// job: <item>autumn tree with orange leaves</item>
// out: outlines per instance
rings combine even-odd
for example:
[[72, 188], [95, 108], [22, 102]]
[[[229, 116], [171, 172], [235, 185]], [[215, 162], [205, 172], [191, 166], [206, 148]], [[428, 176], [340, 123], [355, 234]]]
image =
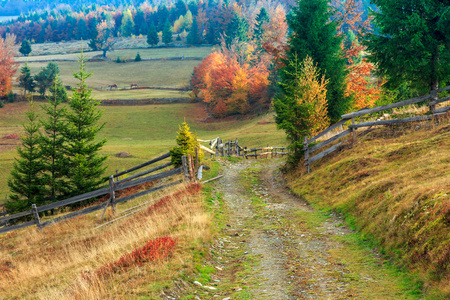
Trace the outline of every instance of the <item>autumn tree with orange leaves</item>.
[[0, 37], [0, 97], [4, 97], [6, 94], [12, 90], [12, 86], [11, 82], [13, 77], [17, 70], [17, 66], [13, 59], [14, 53], [13, 47], [16, 39], [14, 35], [7, 34], [5, 38]]
[[229, 46], [225, 46], [225, 41], [223, 41], [221, 50], [208, 55], [198, 66], [194, 68], [194, 72], [191, 82], [195, 97], [200, 97], [207, 106], [212, 114], [217, 117], [223, 117], [234, 114], [246, 114], [253, 108], [269, 107], [270, 103], [267, 92], [268, 80], [269, 73], [267, 68], [268, 62], [266, 61], [267, 57], [263, 55], [257, 55], [253, 45], [246, 43], [233, 43]]
[[[230, 43], [226, 43], [222, 38], [221, 50], [213, 53], [207, 57], [195, 68], [191, 82], [194, 97], [203, 101], [213, 115], [220, 118], [235, 114], [243, 114], [263, 108], [268, 108], [271, 104], [271, 99], [269, 91], [269, 83], [270, 68], [273, 61], [284, 55], [286, 40], [287, 26], [283, 7], [279, 4], [276, 8], [268, 10], [270, 21], [262, 23], [259, 29], [258, 40], [241, 41], [236, 38]], [[242, 14], [241, 8], [234, 4], [234, 14], [238, 15]]]
[[359, 41], [364, 37], [365, 33], [371, 30], [370, 23], [370, 18], [362, 20], [363, 11], [361, 9], [361, 0], [340, 0], [336, 2], [337, 10], [336, 16], [340, 21], [340, 25], [338, 28], [338, 33], [344, 36], [343, 52], [347, 61], [347, 68], [348, 72], [346, 84], [345, 96], [349, 96], [353, 97], [353, 109], [358, 110], [366, 107], [370, 107], [374, 106], [376, 101], [380, 96], [382, 92], [378, 81], [373, 79], [372, 75], [375, 70], [375, 66], [362, 56], [366, 48]]

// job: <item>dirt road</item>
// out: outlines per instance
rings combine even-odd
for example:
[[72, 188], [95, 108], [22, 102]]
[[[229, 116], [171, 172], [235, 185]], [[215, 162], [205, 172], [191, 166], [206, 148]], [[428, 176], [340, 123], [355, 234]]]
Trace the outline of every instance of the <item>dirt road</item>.
[[[198, 299], [358, 299], [409, 299], [404, 291], [400, 291], [393, 285], [382, 266], [373, 268], [374, 264], [383, 264], [378, 255], [369, 251], [364, 253], [347, 250], [344, 239], [353, 233], [344, 226], [342, 221], [339, 217], [314, 210], [306, 203], [299, 198], [289, 193], [282, 181], [283, 176], [278, 171], [282, 161], [278, 160], [265, 161], [245, 160], [235, 162], [221, 161], [224, 177], [214, 184], [217, 197], [217, 210], [226, 208], [228, 218], [221, 228], [220, 236], [212, 247], [203, 265], [216, 268], [209, 283], [194, 282], [193, 287], [183, 293]], [[171, 294], [175, 297], [165, 299], [179, 299], [181, 294]], [[353, 260], [351, 265], [348, 260], [350, 256]]]

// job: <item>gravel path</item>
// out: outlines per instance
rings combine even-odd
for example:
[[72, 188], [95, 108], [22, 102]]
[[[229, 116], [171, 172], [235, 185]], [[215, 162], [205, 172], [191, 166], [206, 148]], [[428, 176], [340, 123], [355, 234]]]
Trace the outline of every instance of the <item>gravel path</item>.
[[[304, 224], [288, 224], [293, 215], [300, 213], [309, 213], [313, 211], [306, 203], [289, 193], [281, 180], [282, 176], [277, 171], [280, 164], [279, 160], [270, 161], [263, 164], [259, 183], [252, 184], [251, 190], [247, 190], [240, 184], [242, 172], [257, 162], [250, 160], [235, 163], [223, 162], [225, 176], [217, 185], [219, 191], [223, 194], [223, 198], [231, 213], [230, 225], [238, 234], [246, 236], [245, 244], [248, 254], [259, 257], [259, 263], [254, 272], [255, 277], [260, 279], [260, 284], [252, 289], [253, 295], [258, 299], [336, 299], [344, 297], [348, 293], [345, 281], [341, 279], [346, 270], [336, 262], [330, 261], [329, 250], [342, 246], [337, 242], [330, 240], [329, 236], [338, 235], [344, 235], [350, 232], [345, 227], [339, 226], [342, 222], [337, 218], [333, 217], [321, 224], [319, 228], [310, 229]], [[255, 220], [256, 212], [252, 208], [251, 195], [262, 198], [265, 204], [264, 212], [258, 214], [259, 219]]]
[[[181, 280], [175, 283], [175, 287], [166, 291], [161, 295], [163, 299], [180, 299], [187, 296], [192, 296], [196, 299], [220, 299], [224, 300], [239, 299], [365, 299], [358, 295], [361, 291], [352, 279], [353, 273], [347, 269], [345, 262], [341, 261], [335, 250], [344, 246], [332, 236], [343, 236], [351, 233], [337, 216], [321, 216], [306, 203], [292, 194], [286, 189], [281, 175], [278, 170], [283, 161], [275, 159], [267, 161], [244, 160], [232, 163], [226, 160], [221, 161], [224, 177], [214, 183], [216, 196], [222, 198], [222, 205], [216, 197], [215, 211], [227, 210], [228, 218], [220, 230], [219, 237], [211, 247], [209, 253], [205, 258], [202, 266], [209, 266], [216, 269], [207, 285], [193, 280], [190, 282]], [[368, 274], [358, 279], [360, 283], [373, 281]], [[380, 299], [398, 299], [390, 297]]]

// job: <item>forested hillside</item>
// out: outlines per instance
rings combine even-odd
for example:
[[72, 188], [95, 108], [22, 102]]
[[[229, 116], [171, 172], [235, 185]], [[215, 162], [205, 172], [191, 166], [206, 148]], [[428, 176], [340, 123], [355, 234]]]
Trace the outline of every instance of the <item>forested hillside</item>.
[[[279, 0], [271, 2], [255, 1], [188, 1], [176, 0], [156, 1], [126, 1], [120, 0], [106, 1], [102, 0], [94, 1], [87, 0], [73, 1], [62, 0], [58, 1], [40, 1], [6, 0], [1, 2], [0, 9], [0, 16], [7, 16], [12, 15], [19, 16], [17, 20], [7, 22], [0, 26], [0, 36], [5, 37], [6, 33], [16, 34], [18, 42], [24, 39], [38, 43], [49, 41], [57, 42], [65, 40], [82, 39], [87, 40], [98, 36], [97, 26], [103, 22], [112, 27], [112, 35], [128, 37], [148, 34], [154, 25], [157, 32], [162, 32], [168, 24], [173, 34], [182, 36], [184, 39], [194, 24], [198, 33], [199, 39], [191, 42], [191, 44], [206, 43], [211, 44], [218, 43], [220, 36], [226, 33], [229, 37], [236, 5], [243, 11], [240, 17], [244, 19], [247, 27], [251, 30], [255, 25], [257, 15], [262, 7], [269, 10], [281, 5], [287, 14], [294, 2], [287, 0]], [[363, 20], [367, 16], [369, 9], [369, 0], [364, 0], [359, 8], [363, 14]], [[332, 5], [338, 7], [341, 1], [333, 1]]]

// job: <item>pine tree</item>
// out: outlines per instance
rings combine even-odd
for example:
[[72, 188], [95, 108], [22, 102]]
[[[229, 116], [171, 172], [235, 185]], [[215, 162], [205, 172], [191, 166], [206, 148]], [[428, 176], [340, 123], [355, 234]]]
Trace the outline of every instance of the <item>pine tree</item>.
[[44, 194], [44, 184], [42, 170], [42, 153], [39, 145], [41, 140], [39, 132], [40, 127], [37, 119], [38, 117], [34, 109], [33, 101], [31, 99], [29, 111], [25, 114], [27, 115], [28, 123], [23, 125], [25, 134], [21, 136], [22, 146], [17, 148], [19, 158], [16, 158], [11, 172], [11, 176], [8, 181], [8, 185], [11, 193], [9, 197], [10, 200], [6, 202], [5, 207], [9, 213], [14, 213], [30, 209], [32, 203], [38, 205], [43, 204]]
[[231, 21], [228, 23], [226, 33], [225, 40], [227, 45], [231, 45], [231, 44], [235, 39], [239, 42], [244, 42], [248, 40], [248, 24], [246, 19], [235, 12], [233, 17]]
[[264, 28], [266, 24], [268, 24], [270, 22], [270, 18], [266, 9], [263, 6], [260, 11], [256, 18], [255, 22], [256, 21], [253, 38], [256, 40], [260, 43], [262, 37], [265, 30]]
[[159, 40], [158, 34], [157, 33], [156, 28], [153, 22], [150, 25], [147, 36], [147, 42], [148, 44], [153, 46], [158, 44]]
[[[327, 97], [328, 105], [328, 115], [332, 121], [337, 121], [346, 111], [349, 107], [352, 99], [344, 96], [345, 88], [345, 79], [346, 75], [345, 66], [346, 62], [341, 52], [342, 37], [336, 34], [336, 21], [331, 19], [332, 13], [328, 4], [328, 0], [298, 0], [296, 6], [292, 8], [287, 20], [290, 30], [289, 41], [288, 43], [289, 47], [286, 54], [287, 58], [285, 65], [290, 66], [288, 61], [297, 57], [299, 61], [303, 61], [309, 55], [317, 65], [320, 75], [325, 75], [326, 80], [329, 80]], [[292, 70], [280, 74], [284, 82], [290, 80]]]
[[400, 0], [393, 1], [383, 0], [374, 0], [373, 2], [379, 9], [374, 12], [374, 22], [377, 30], [367, 36], [365, 43], [369, 54], [369, 60], [377, 65], [378, 76], [386, 77], [387, 81], [386, 86], [392, 89], [398, 88], [406, 82], [410, 87], [423, 93], [438, 89], [440, 84], [444, 86], [450, 84], [450, 10], [448, 1], [434, 0], [420, 0], [416, 1]]
[[194, 18], [190, 31], [187, 37], [187, 43], [191, 45], [194, 45], [199, 44], [198, 26], [197, 19], [198, 18]]
[[19, 87], [25, 88], [24, 89], [25, 95], [27, 91], [31, 93], [34, 92], [36, 84], [34, 80], [33, 76], [31, 76], [31, 71], [28, 65], [28, 63], [24, 63], [26, 64], [21, 68], [21, 73], [19, 76]]
[[217, 43], [216, 34], [216, 27], [214, 26], [214, 22], [210, 21], [209, 20], [209, 24], [208, 31], [205, 37], [206, 41], [210, 44], [215, 44]]
[[183, 122], [179, 128], [178, 135], [176, 139], [177, 146], [171, 149], [170, 152], [171, 156], [171, 160], [174, 166], [178, 167], [182, 165], [182, 161], [181, 157], [184, 155], [195, 155], [195, 148], [198, 148], [199, 161], [201, 161], [203, 157], [203, 152], [201, 151], [199, 142], [197, 140], [197, 136], [191, 133], [190, 129], [187, 123]]
[[292, 60], [289, 61], [289, 65], [284, 67], [280, 70], [281, 74], [290, 76], [282, 76], [283, 79], [280, 84], [280, 88], [282, 91], [274, 101], [274, 107], [276, 114], [275, 120], [278, 128], [284, 130], [288, 139], [292, 153], [290, 157], [290, 162], [294, 167], [301, 158], [303, 146], [303, 138], [307, 136], [311, 136], [319, 132], [328, 125], [329, 119], [327, 115], [326, 86], [328, 82], [325, 79], [324, 75], [320, 75], [312, 59], [308, 56], [300, 63], [295, 55]]
[[139, 53], [140, 52], [138, 52], [135, 58], [135, 62], [143, 61], [142, 60], [142, 59]]
[[47, 66], [46, 67], [41, 69], [41, 70], [38, 74], [34, 76], [35, 82], [36, 80], [36, 85], [41, 96], [45, 96], [46, 90], [53, 86], [56, 78], [58, 76], [59, 72], [59, 68], [57, 64], [53, 62], [49, 62]]
[[45, 120], [40, 120], [44, 133], [41, 137], [40, 147], [42, 154], [42, 160], [44, 175], [44, 180], [46, 188], [46, 196], [52, 200], [57, 199], [64, 195], [68, 194], [68, 189], [66, 175], [68, 171], [65, 156], [65, 138], [63, 134], [66, 127], [65, 117], [66, 113], [66, 109], [60, 105], [67, 100], [67, 93], [63, 94], [57, 86], [61, 84], [58, 78], [55, 82], [54, 87], [50, 89], [52, 94], [47, 100], [47, 104], [41, 106], [47, 117]]
[[80, 39], [85, 40], [89, 39], [89, 30], [87, 26], [86, 22], [83, 17], [81, 17], [78, 22], [78, 24], [76, 28], [77, 32], [77, 39], [82, 40]]
[[79, 81], [77, 88], [73, 88], [73, 94], [72, 98], [69, 102], [69, 109], [66, 115], [68, 123], [63, 133], [67, 142], [66, 149], [68, 172], [68, 182], [73, 195], [81, 194], [93, 190], [100, 184], [104, 182], [103, 174], [106, 168], [103, 164], [107, 157], [99, 154], [100, 149], [106, 143], [106, 139], [96, 142], [97, 133], [103, 128], [104, 124], [98, 124], [101, 118], [101, 112], [98, 108], [100, 102], [91, 97], [92, 90], [88, 89], [86, 81], [92, 74], [85, 72], [85, 61], [86, 57], [82, 54], [80, 58], [80, 70], [73, 75]]
[[31, 45], [29, 41], [26, 39], [25, 38], [22, 42], [21, 46], [19, 50], [19, 52], [25, 56], [28, 56], [32, 51]]
[[166, 19], [166, 21], [164, 25], [164, 28], [162, 34], [162, 42], [167, 45], [171, 43], [173, 38], [172, 33], [171, 27], [168, 19]]

